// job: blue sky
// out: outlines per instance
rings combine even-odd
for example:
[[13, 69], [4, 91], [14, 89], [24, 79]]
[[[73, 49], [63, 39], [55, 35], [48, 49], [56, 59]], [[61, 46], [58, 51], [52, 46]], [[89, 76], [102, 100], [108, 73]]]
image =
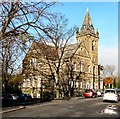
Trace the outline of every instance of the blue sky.
[[97, 27], [100, 35], [99, 42], [99, 63], [103, 65], [115, 65], [116, 67], [116, 71], [117, 73], [118, 63], [118, 3], [116, 2], [63, 2], [63, 3], [59, 5], [52, 10], [54, 10], [63, 14], [65, 14], [66, 18], [68, 18], [69, 22], [69, 27], [73, 27], [75, 25], [79, 27], [80, 29], [83, 22], [86, 12], [87, 7], [88, 5], [90, 15], [95, 29], [96, 31]]

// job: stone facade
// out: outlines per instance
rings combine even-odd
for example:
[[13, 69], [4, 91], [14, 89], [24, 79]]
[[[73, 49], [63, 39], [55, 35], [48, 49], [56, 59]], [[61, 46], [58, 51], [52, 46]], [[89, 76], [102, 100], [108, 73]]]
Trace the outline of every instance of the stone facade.
[[87, 65], [89, 68], [89, 72], [86, 72], [87, 76], [86, 77], [86, 88], [92, 88], [97, 89], [98, 87], [98, 44], [99, 34], [97, 30], [95, 33], [94, 27], [92, 23], [92, 21], [90, 17], [89, 11], [87, 9], [86, 15], [83, 22], [81, 29], [77, 31], [76, 36], [77, 42], [83, 42], [83, 44], [81, 48], [81, 50], [82, 50], [87, 53], [86, 57], [84, 52], [81, 58], [81, 59], [85, 65]]
[[49, 46], [47, 48], [44, 44], [36, 42], [33, 42], [31, 47], [27, 54], [26, 55], [23, 61], [23, 72], [22, 70], [23, 75], [23, 79], [22, 92], [24, 93], [28, 93], [32, 95], [32, 97], [36, 97], [39, 98], [40, 96], [40, 92], [46, 91], [46, 90], [51, 92], [52, 88], [53, 88], [52, 84], [50, 86], [50, 83], [52, 83], [54, 82], [50, 82], [49, 77], [50, 79], [50, 67], [49, 67], [46, 59], [45, 58], [46, 55], [48, 58], [52, 58], [49, 60], [54, 61], [55, 61], [55, 57], [57, 57], [57, 54], [53, 53], [55, 54], [51, 53], [55, 51], [54, 50], [53, 47]]
[[[70, 83], [70, 89], [73, 88], [74, 94], [84, 89], [89, 88], [98, 89], [98, 63], [98, 44], [99, 34], [97, 30], [95, 33], [94, 27], [92, 23], [92, 21], [90, 17], [89, 11], [87, 10], [81, 29], [78, 29], [76, 33], [76, 37], [77, 43], [73, 44], [70, 45], [66, 47], [64, 55], [62, 60], [64, 60], [64, 70], [67, 65], [71, 65], [73, 66], [73, 70], [72, 74], [73, 78], [71, 81], [69, 77], [65, 78], [67, 76], [63, 75], [66, 80], [67, 78]], [[40, 97], [40, 92], [45, 90], [50, 91], [54, 91], [55, 97], [58, 98], [64, 97], [64, 93], [60, 91], [60, 87], [59, 89], [55, 88], [57, 87], [55, 83], [57, 83], [56, 81], [52, 82], [51, 81], [49, 77], [50, 77], [50, 72], [51, 68], [46, 65], [47, 63], [44, 57], [44, 49], [45, 47], [40, 43], [36, 43], [34, 42], [31, 47], [29, 51], [23, 61], [23, 79], [24, 77], [22, 88], [23, 92], [29, 93], [34, 97]], [[47, 54], [49, 58], [51, 58], [49, 61], [57, 63], [57, 58], [58, 54], [54, 52], [54, 48], [50, 46], [47, 46]], [[72, 59], [73, 60], [70, 60], [73, 53], [75, 53]], [[37, 48], [37, 44], [41, 45]], [[41, 56], [39, 55], [38, 57], [38, 51]], [[34, 68], [30, 67], [34, 65]], [[44, 74], [49, 74], [45, 76]], [[34, 50], [37, 49], [38, 49], [39, 50]], [[37, 71], [39, 70], [40, 72]], [[69, 86], [68, 89], [69, 91]]]

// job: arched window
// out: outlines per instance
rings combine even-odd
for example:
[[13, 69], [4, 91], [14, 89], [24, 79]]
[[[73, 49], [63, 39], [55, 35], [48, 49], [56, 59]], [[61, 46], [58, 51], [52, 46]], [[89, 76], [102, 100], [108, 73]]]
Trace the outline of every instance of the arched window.
[[33, 79], [32, 82], [32, 86], [35, 87], [35, 79]]
[[24, 78], [23, 83], [23, 88], [27, 87], [26, 86], [26, 80]]
[[74, 63], [74, 71], [76, 71], [76, 63]]
[[95, 49], [95, 41], [92, 41], [92, 51], [96, 50]]
[[85, 24], [84, 26], [83, 24], [83, 28], [86, 28]]
[[41, 87], [41, 78], [38, 78], [38, 83], [37, 87]]

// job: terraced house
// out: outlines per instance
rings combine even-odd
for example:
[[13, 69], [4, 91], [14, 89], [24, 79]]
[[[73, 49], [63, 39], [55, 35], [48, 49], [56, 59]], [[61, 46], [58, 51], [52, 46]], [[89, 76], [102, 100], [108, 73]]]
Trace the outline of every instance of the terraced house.
[[78, 29], [76, 33], [76, 39], [77, 43], [66, 46], [64, 54], [62, 58], [63, 65], [61, 66], [60, 67], [60, 74], [61, 80], [58, 81], [57, 76], [55, 73], [53, 64], [57, 64], [58, 62], [58, 57], [60, 52], [56, 53], [54, 47], [49, 45], [46, 45], [40, 42], [33, 42], [33, 43], [29, 51], [25, 57], [23, 61], [23, 76], [24, 78], [22, 88], [23, 92], [25, 92], [29, 93], [34, 97], [39, 97], [43, 94], [40, 94], [45, 91], [49, 91], [53, 93], [55, 99], [56, 98], [63, 98], [66, 94], [66, 92], [68, 96], [75, 95], [79, 94], [80, 91], [86, 88], [89, 88], [98, 89], [98, 83], [99, 85], [98, 78], [98, 43], [99, 35], [98, 31], [95, 31], [90, 15], [88, 9], [87, 9], [86, 13], [81, 29]]

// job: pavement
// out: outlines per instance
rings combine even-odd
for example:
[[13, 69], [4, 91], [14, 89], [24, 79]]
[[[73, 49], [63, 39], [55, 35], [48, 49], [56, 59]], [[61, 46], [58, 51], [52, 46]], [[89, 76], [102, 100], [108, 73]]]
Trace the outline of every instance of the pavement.
[[[0, 110], [0, 114], [5, 113], [14, 112], [12, 111], [21, 110], [27, 108], [27, 104], [26, 106], [19, 106], [5, 107], [1, 109], [3, 110]], [[66, 100], [53, 100], [49, 102], [38, 103], [41, 105], [53, 103], [57, 103], [63, 101], [68, 101]], [[82, 99], [84, 97], [72, 97], [74, 98], [70, 98], [70, 100]], [[33, 105], [34, 105], [34, 104], [33, 103]], [[29, 106], [30, 106], [30, 105], [29, 104]]]
[[10, 107], [2, 108], [2, 112], [1, 110], [0, 114], [3, 113], [7, 113], [18, 110], [25, 109], [27, 107], [23, 106], [12, 106], [14, 107]]

